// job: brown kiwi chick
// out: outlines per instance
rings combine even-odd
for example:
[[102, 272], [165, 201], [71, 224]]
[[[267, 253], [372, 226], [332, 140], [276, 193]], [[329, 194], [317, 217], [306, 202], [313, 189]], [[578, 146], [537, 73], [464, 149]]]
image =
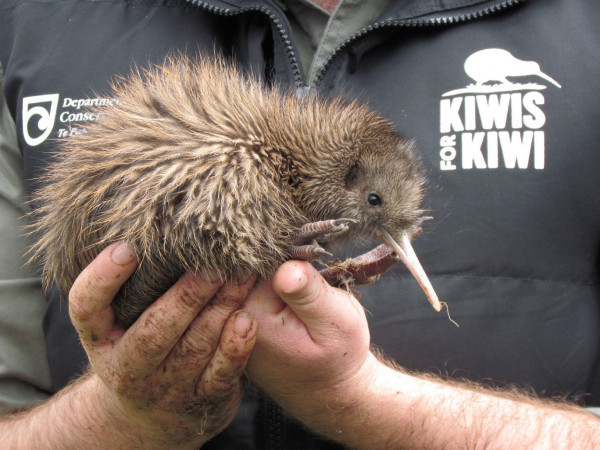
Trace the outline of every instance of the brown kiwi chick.
[[209, 279], [241, 280], [254, 273], [268, 278], [281, 263], [293, 257], [313, 254], [318, 245], [306, 231], [305, 224], [339, 218], [350, 219], [326, 222], [326, 231], [318, 231], [316, 241], [332, 240], [355, 223], [347, 234], [377, 238], [386, 243], [384, 260], [395, 263], [397, 252], [416, 275], [438, 311], [441, 307], [409, 243], [422, 221], [423, 182], [419, 161], [410, 144], [397, 135], [392, 123], [357, 102], [347, 103], [340, 98], [325, 101], [314, 94], [301, 98], [284, 88], [265, 88], [258, 80], [244, 75], [220, 58], [191, 60], [185, 57], [175, 57], [142, 73], [136, 72], [114, 83], [112, 95], [118, 102], [101, 110], [99, 120], [86, 126], [85, 132], [67, 141], [48, 171], [44, 187], [36, 195], [33, 229], [39, 239], [32, 250], [33, 257], [43, 262], [43, 285], [56, 284], [62, 293], [68, 292], [77, 276], [107, 244], [121, 239], [134, 246], [140, 261], [139, 269], [125, 284], [113, 302], [119, 325], [127, 327], [186, 271], [192, 270]]

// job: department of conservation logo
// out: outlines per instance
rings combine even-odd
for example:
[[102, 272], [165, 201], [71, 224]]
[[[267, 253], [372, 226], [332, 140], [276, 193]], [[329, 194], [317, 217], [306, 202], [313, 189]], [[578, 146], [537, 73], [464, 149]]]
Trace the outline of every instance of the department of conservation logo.
[[542, 71], [536, 62], [519, 60], [504, 49], [489, 48], [475, 52], [465, 60], [464, 71], [473, 82], [465, 87], [443, 93], [440, 103], [440, 169], [445, 171], [460, 169], [494, 169], [502, 167], [508, 169], [545, 169], [545, 133], [543, 129], [546, 119], [543, 109], [545, 98], [542, 92], [550, 84], [557, 88], [562, 88], [556, 80]]
[[52, 131], [54, 126], [59, 98], [59, 94], [47, 94], [28, 97], [23, 98], [22, 118], [24, 139], [27, 144], [31, 146], [37, 146], [46, 140]]
[[[30, 146], [38, 146], [47, 140], [55, 130], [54, 138], [64, 138], [81, 133], [81, 128], [77, 125], [97, 120], [101, 114], [97, 107], [104, 107], [113, 105], [117, 103], [117, 99], [104, 97], [90, 98], [81, 98], [61, 97], [59, 93], [48, 94], [24, 97], [22, 101], [22, 131], [25, 142]], [[88, 110], [88, 108], [97, 108], [94, 110]]]

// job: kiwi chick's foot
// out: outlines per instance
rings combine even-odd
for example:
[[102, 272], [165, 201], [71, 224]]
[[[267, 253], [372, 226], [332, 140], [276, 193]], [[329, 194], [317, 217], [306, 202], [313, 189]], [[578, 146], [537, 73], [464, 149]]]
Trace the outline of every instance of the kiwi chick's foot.
[[320, 245], [333, 241], [346, 233], [349, 229], [351, 225], [359, 222], [353, 219], [341, 218], [308, 223], [302, 226], [298, 233], [294, 238], [290, 253], [292, 258], [310, 261], [326, 257], [331, 258], [334, 256]]
[[337, 260], [327, 268], [320, 271], [324, 279], [331, 285], [337, 287], [344, 287], [348, 290], [353, 285], [364, 285], [371, 284], [378, 280], [380, 276], [400, 260], [399, 256], [391, 248], [384, 244], [382, 244], [370, 251], [356, 257], [342, 261]]

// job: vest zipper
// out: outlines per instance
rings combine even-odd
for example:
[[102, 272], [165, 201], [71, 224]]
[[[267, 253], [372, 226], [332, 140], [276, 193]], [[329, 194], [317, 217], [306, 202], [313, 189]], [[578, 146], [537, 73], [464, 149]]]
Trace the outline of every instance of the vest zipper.
[[294, 78], [294, 87], [297, 88], [304, 86], [303, 75], [300, 68], [295, 50], [285, 26], [275, 13], [265, 6], [261, 5], [253, 5], [245, 7], [233, 8], [227, 8], [216, 6], [208, 2], [197, 0], [187, 0], [187, 2], [204, 10], [211, 13], [223, 16], [234, 16], [249, 12], [259, 12], [265, 14], [275, 26], [283, 43], [290, 68]]
[[328, 56], [323, 65], [317, 73], [313, 80], [309, 80], [310, 87], [317, 87], [323, 78], [332, 60], [346, 47], [358, 39], [371, 32], [382, 28], [393, 27], [414, 27], [433, 26], [455, 24], [468, 21], [490, 15], [514, 6], [524, 2], [526, 0], [506, 0], [501, 3], [492, 5], [485, 8], [469, 7], [463, 10], [463, 12], [455, 14], [439, 13], [435, 13], [424, 18], [399, 20], [393, 19], [376, 22], [362, 29], [344, 41]]
[[279, 450], [283, 449], [283, 434], [282, 425], [283, 417], [281, 408], [271, 400], [267, 398], [267, 409], [266, 413], [267, 425], [267, 430], [268, 450]]

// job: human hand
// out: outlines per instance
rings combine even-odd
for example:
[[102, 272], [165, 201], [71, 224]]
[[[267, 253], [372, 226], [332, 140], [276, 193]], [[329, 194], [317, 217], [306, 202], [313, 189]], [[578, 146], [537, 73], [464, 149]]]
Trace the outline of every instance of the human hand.
[[379, 359], [369, 350], [369, 334], [363, 309], [352, 295], [328, 285], [309, 263], [291, 261], [282, 265], [273, 277], [272, 287], [266, 282], [255, 288], [243, 308], [252, 312], [259, 324], [259, 336], [247, 366], [248, 377], [269, 396], [313, 431], [353, 448], [363, 449], [382, 448], [458, 448], [483, 446], [514, 447], [526, 443], [525, 447], [595, 448], [599, 446], [598, 418], [578, 408], [564, 404], [548, 403], [512, 392], [506, 395], [475, 384], [449, 383], [431, 375], [417, 376]]
[[353, 395], [370, 382], [375, 367], [380, 365], [370, 350], [370, 337], [364, 310], [357, 300], [348, 292], [330, 287], [310, 264], [298, 261], [291, 261], [282, 265], [272, 279], [272, 286], [267, 282], [261, 284], [250, 295], [244, 306], [245, 310], [250, 311], [259, 323], [259, 336], [247, 367], [247, 373], [251, 381], [277, 402], [288, 412], [316, 431], [331, 435], [338, 426], [332, 421], [362, 400], [359, 395]]
[[121, 285], [136, 269], [136, 260], [132, 250], [124, 244], [111, 244], [79, 275], [70, 292], [69, 305], [71, 318], [89, 358], [92, 372], [97, 379], [96, 388], [104, 392], [97, 397], [103, 400], [97, 407], [100, 420], [108, 419], [123, 437], [123, 441], [145, 448], [175, 447], [180, 448], [197, 448], [225, 428], [233, 418], [239, 406], [242, 394], [240, 378], [256, 338], [257, 326], [251, 315], [238, 310], [255, 282], [253, 278], [238, 286], [206, 281], [191, 273], [186, 274], [168, 291], [145, 311], [132, 327], [125, 331], [116, 325], [111, 302]]

